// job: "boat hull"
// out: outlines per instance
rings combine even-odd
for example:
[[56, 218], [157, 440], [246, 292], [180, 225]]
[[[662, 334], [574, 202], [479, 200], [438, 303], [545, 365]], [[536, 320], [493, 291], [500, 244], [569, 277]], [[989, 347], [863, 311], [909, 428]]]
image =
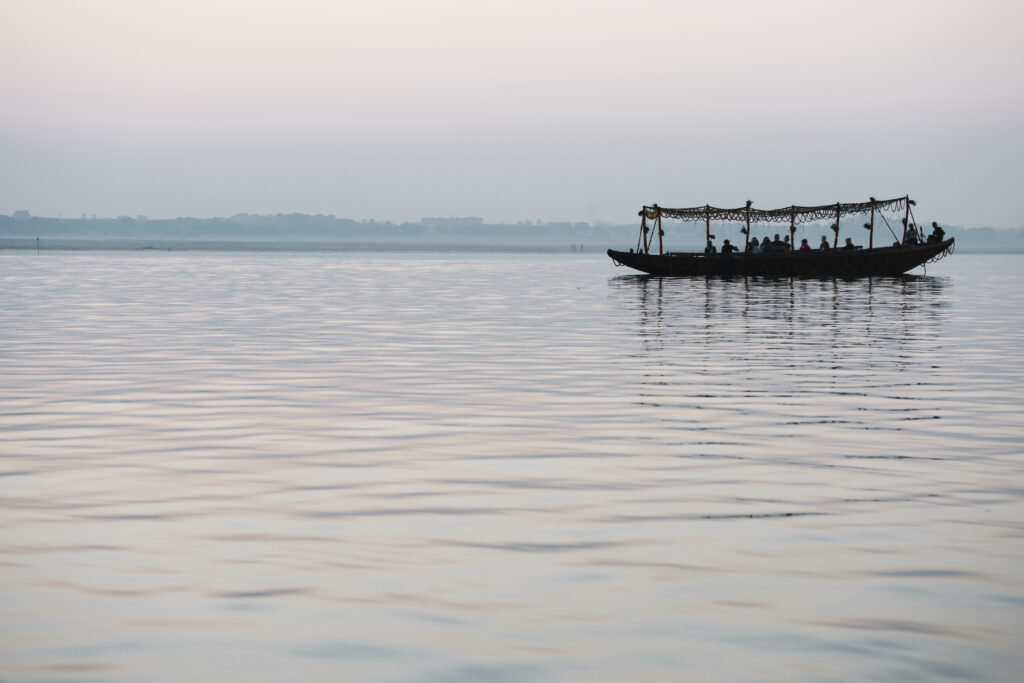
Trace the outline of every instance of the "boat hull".
[[717, 254], [707, 257], [702, 253], [685, 253], [649, 254], [608, 250], [608, 255], [617, 263], [655, 276], [753, 276], [776, 277], [845, 277], [890, 276], [899, 275], [944, 255], [953, 249], [954, 238], [945, 241], [914, 246], [848, 250], [840, 249], [784, 252], [772, 254]]

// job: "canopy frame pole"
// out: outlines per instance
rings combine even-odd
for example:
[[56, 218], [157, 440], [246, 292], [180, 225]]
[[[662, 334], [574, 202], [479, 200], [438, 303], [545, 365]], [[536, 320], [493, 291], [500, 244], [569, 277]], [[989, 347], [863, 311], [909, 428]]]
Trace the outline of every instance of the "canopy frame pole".
[[659, 240], [659, 255], [662, 255], [664, 253], [663, 248], [663, 237], [664, 233], [662, 227], [662, 218], [660, 210], [657, 216], [657, 228]]
[[[710, 226], [710, 207], [706, 203], [705, 208], [706, 240], [706, 244], [709, 244], [711, 239]], [[705, 249], [705, 257], [704, 262], [706, 275], [710, 275], [710, 270], [712, 255], [710, 249], [706, 246]]]
[[711, 238], [710, 227], [710, 207], [706, 203], [705, 210], [706, 236], [706, 243], [710, 242]]
[[906, 205], [906, 214], [903, 223], [904, 228], [903, 233], [902, 244], [906, 244], [906, 240], [909, 223], [910, 211], [910, 207], [909, 194], [904, 198]]
[[637, 246], [637, 252], [641, 254], [641, 245], [643, 241], [644, 235], [646, 231], [646, 211], [643, 211], [641, 224]]
[[748, 201], [746, 208], [746, 222], [745, 245], [744, 250], [745, 254], [749, 249], [750, 235], [750, 207], [751, 205]]
[[875, 218], [875, 203], [872, 199], [871, 213], [870, 217], [869, 240], [869, 249], [873, 248], [873, 233]]
[[796, 250], [795, 243], [795, 206], [791, 206], [791, 213], [790, 236], [790, 250]]
[[836, 217], [835, 232], [833, 248], [837, 248], [838, 244], [838, 240], [840, 223], [841, 212], [840, 203], [837, 202], [836, 207]]

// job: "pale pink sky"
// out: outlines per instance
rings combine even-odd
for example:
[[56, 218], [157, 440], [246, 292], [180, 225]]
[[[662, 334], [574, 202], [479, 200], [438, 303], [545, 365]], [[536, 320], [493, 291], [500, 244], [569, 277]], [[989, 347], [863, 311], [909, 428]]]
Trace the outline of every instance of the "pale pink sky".
[[902, 195], [917, 197], [923, 219], [966, 225], [1023, 226], [1015, 197], [1024, 183], [1024, 52], [1022, 3], [1006, 1], [771, 2], [567, 1], [278, 1], [0, 0], [0, 214], [23, 208], [40, 215], [220, 215], [298, 211], [401, 221], [427, 216], [476, 215], [491, 221], [529, 219], [631, 222], [639, 205], [739, 204], [750, 198], [760, 207]]

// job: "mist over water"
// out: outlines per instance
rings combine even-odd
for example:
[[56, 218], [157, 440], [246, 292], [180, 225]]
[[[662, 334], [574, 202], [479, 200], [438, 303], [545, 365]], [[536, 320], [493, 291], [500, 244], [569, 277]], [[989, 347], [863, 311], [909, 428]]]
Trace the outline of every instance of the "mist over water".
[[636, 276], [596, 254], [25, 252], [0, 253], [0, 676], [13, 680], [545, 680], [1013, 679], [1024, 665], [1019, 635], [1024, 627], [1024, 426], [1024, 311], [1019, 257], [956, 255], [913, 277], [863, 280], [658, 279]]

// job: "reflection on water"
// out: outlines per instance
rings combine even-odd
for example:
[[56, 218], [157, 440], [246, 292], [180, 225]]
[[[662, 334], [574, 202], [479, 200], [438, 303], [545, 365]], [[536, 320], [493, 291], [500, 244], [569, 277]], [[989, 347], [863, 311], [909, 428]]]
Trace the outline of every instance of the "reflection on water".
[[18, 680], [452, 680], [907, 679], [1011, 679], [1024, 663], [1018, 650], [1024, 604], [1021, 436], [1024, 309], [1015, 298], [1022, 282], [1014, 259], [977, 256], [944, 260], [938, 276], [848, 281], [624, 277], [603, 259], [576, 255], [454, 254], [334, 254], [0, 253], [0, 678]]
[[666, 359], [659, 355], [672, 350], [685, 354], [688, 368], [714, 374], [717, 382], [733, 380], [767, 364], [773, 381], [783, 375], [815, 368], [866, 372], [899, 370], [915, 362], [927, 362], [941, 356], [941, 331], [946, 323], [948, 303], [943, 294], [944, 280], [932, 277], [876, 278], [853, 281], [743, 278], [734, 280], [712, 279], [662, 278], [622, 276], [611, 282], [624, 299], [617, 304], [637, 311], [637, 327], [645, 349], [656, 366], [664, 368]]

